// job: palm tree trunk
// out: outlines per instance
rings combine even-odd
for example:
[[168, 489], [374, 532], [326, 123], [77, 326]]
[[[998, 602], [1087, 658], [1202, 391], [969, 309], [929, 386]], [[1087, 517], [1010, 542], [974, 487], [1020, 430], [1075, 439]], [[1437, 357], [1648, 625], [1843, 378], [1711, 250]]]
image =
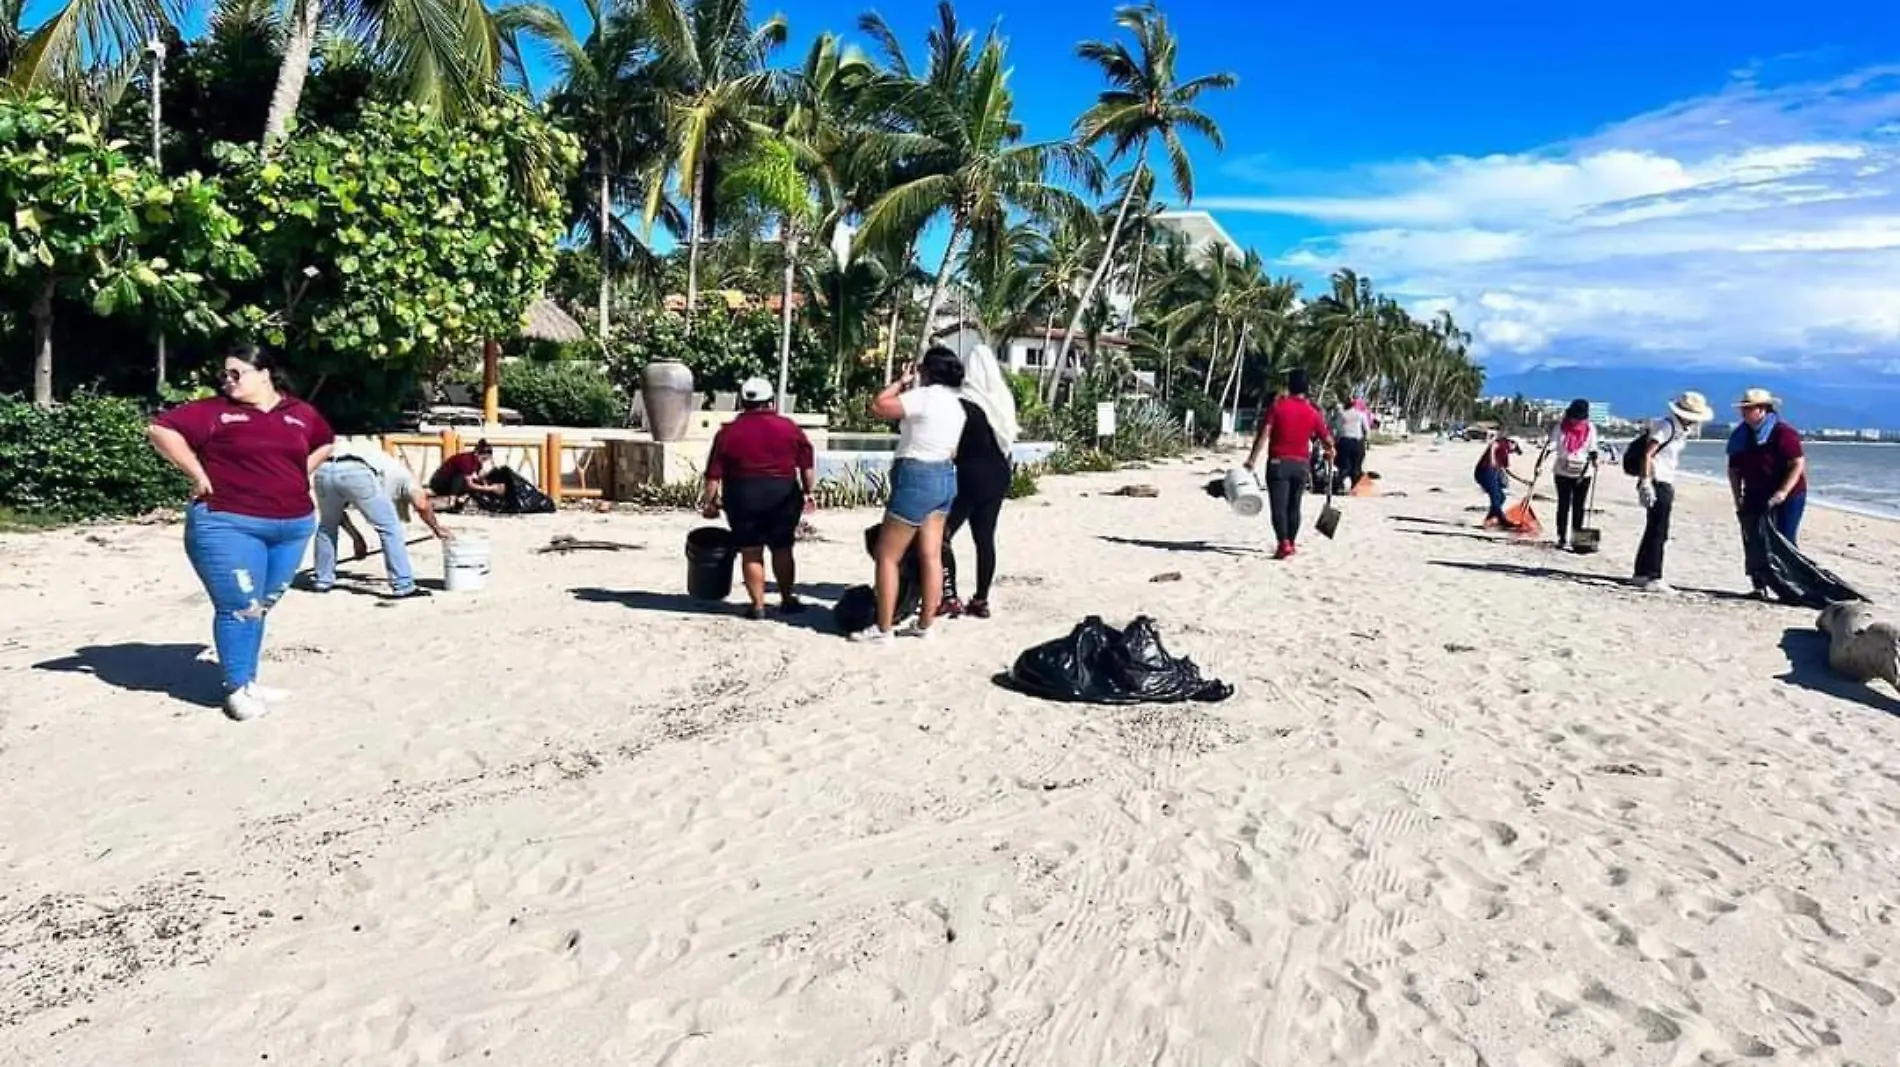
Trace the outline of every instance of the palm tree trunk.
[[1098, 263], [1081, 296], [1063, 339], [1058, 356], [1058, 366], [1065, 366], [1070, 344], [1110, 264], [1134, 194], [1138, 186], [1145, 166], [1145, 140], [1126, 191], [1118, 209], [1117, 215]]
[[1131, 282], [1128, 311], [1124, 317], [1123, 331], [1125, 335], [1132, 335], [1136, 322], [1136, 312], [1140, 291], [1142, 270], [1147, 249], [1145, 238], [1145, 225], [1138, 225], [1136, 231], [1136, 252], [1133, 277]]
[[54, 399], [53, 382], [53, 316], [52, 299], [55, 285], [48, 281], [32, 304], [31, 311], [35, 326], [34, 366], [33, 383], [35, 404], [42, 409], [52, 408]]
[[692, 177], [691, 209], [691, 231], [689, 235], [689, 250], [686, 304], [688, 335], [692, 332], [697, 307], [698, 285], [698, 271], [702, 232], [702, 210], [705, 180], [704, 160], [695, 159], [695, 172]]
[[887, 383], [894, 378], [894, 358], [898, 343], [898, 335], [902, 302], [902, 284], [893, 287], [890, 324], [887, 338], [884, 371], [884, 379]]
[[960, 218], [954, 222], [933, 286], [924, 318], [921, 341], [918, 352], [920, 357], [930, 346], [935, 316], [941, 303], [957, 248], [963, 235], [964, 223]]
[[[1053, 404], [1059, 385], [1061, 366], [1050, 352], [1049, 345], [1056, 327], [1057, 316], [1049, 316], [1045, 322], [1044, 345], [1042, 349], [1042, 366], [1038, 375], [1044, 404]], [[1057, 308], [1063, 306], [1058, 297]]]
[[777, 394], [782, 413], [789, 416], [793, 413], [784, 407], [788, 393], [789, 372], [792, 332], [792, 306], [798, 238], [791, 221], [789, 217], [781, 222], [783, 241], [784, 260], [781, 319], [781, 329]]
[[1214, 323], [1214, 335], [1212, 343], [1209, 348], [1208, 363], [1204, 374], [1203, 387], [1203, 394], [1211, 400], [1211, 383], [1220, 350], [1220, 322], [1217, 317]]
[[1233, 394], [1233, 410], [1237, 419], [1237, 412], [1239, 396], [1239, 387], [1246, 343], [1250, 334], [1251, 322], [1245, 322], [1235, 346], [1234, 363], [1228, 382], [1224, 387], [1219, 406], [1226, 409], [1230, 390]]
[[260, 144], [260, 155], [267, 160], [287, 136], [290, 123], [297, 112], [310, 67], [312, 54], [322, 19], [322, 0], [294, 0], [276, 84], [272, 95]]
[[600, 276], [598, 299], [598, 340], [604, 351], [608, 343], [610, 328], [612, 221], [612, 210], [610, 188], [611, 175], [603, 158], [598, 192]]

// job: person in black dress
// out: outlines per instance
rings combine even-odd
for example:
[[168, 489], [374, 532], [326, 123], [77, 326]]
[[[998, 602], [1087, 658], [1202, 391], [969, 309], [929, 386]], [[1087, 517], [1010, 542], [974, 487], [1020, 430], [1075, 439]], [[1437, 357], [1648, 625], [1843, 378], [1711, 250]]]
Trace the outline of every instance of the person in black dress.
[[1013, 394], [992, 349], [978, 344], [966, 358], [966, 374], [960, 397], [966, 418], [957, 454], [957, 494], [944, 532], [947, 546], [967, 522], [976, 548], [977, 573], [974, 594], [966, 603], [957, 595], [955, 559], [946, 552], [946, 596], [942, 612], [952, 617], [966, 614], [980, 619], [989, 617], [989, 596], [998, 563], [995, 538], [1000, 512], [1013, 478], [1011, 452], [1019, 431]]

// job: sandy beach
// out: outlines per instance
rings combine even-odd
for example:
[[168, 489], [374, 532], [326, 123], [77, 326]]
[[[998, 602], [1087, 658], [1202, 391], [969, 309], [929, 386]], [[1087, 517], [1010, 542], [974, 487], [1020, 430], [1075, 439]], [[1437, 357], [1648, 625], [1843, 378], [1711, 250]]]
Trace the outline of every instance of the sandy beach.
[[[1892, 1064], [1900, 1038], [1900, 696], [1831, 680], [1812, 612], [1750, 603], [1725, 490], [1685, 482], [1668, 563], [1679, 597], [1648, 596], [1624, 584], [1642, 522], [1628, 477], [1604, 474], [1604, 553], [1584, 558], [1480, 532], [1473, 445], [1374, 448], [1383, 496], [1348, 500], [1338, 541], [1305, 534], [1297, 559], [1275, 564], [1267, 522], [1240, 520], [1199, 488], [1226, 456], [1044, 482], [1041, 496], [1005, 508], [995, 619], [952, 621], [936, 643], [857, 648], [831, 634], [820, 611], [797, 626], [707, 614], [683, 596], [685, 514], [459, 520], [495, 537], [496, 572], [486, 592], [395, 604], [370, 595], [293, 593], [272, 617], [263, 680], [296, 696], [271, 718], [235, 725], [217, 711], [208, 607], [171, 526], [108, 526], [0, 538], [0, 1064], [419, 1064], [916, 1065], [1489, 1065]], [[1020, 651], [1099, 613], [1118, 623], [1150, 613], [1171, 647], [1239, 688], [1227, 703], [1126, 709], [1049, 705], [991, 684]], [[1900, 524], [1810, 509], [1802, 544], [1898, 617]], [[828, 512], [799, 556], [808, 592], [825, 601], [871, 574], [858, 534], [874, 513]], [[536, 554], [556, 534], [639, 548]], [[349, 565], [364, 590], [380, 588], [381, 557]], [[1158, 486], [1158, 500], [1107, 495], [1134, 481]], [[439, 574], [439, 548], [418, 547], [419, 570]]]

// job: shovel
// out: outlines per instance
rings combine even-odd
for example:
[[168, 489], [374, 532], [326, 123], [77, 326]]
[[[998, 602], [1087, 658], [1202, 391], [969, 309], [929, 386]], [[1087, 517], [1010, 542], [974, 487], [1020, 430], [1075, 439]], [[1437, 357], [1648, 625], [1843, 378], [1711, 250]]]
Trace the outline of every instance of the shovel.
[[[1594, 526], [1584, 527], [1582, 523], [1588, 521], [1593, 510], [1598, 478], [1592, 477], [1588, 498], [1583, 507], [1583, 514], [1577, 526], [1573, 529], [1571, 541], [1572, 551], [1576, 554], [1589, 555], [1599, 551], [1601, 540], [1601, 529]], [[1596, 458], [1593, 453], [1590, 464], [1590, 472], [1593, 476], [1598, 474]]]
[[1341, 519], [1341, 512], [1332, 505], [1333, 496], [1329, 481], [1328, 490], [1322, 508], [1315, 522], [1315, 529], [1323, 536], [1330, 540], [1334, 538]]

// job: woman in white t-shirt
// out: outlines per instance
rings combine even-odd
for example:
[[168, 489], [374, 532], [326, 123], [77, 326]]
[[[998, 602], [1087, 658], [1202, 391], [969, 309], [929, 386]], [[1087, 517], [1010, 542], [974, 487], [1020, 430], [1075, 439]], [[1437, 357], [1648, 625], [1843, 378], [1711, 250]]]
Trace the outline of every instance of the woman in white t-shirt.
[[1559, 425], [1552, 428], [1547, 446], [1555, 455], [1554, 469], [1557, 503], [1556, 528], [1558, 549], [1569, 548], [1569, 532], [1574, 524], [1579, 529], [1587, 522], [1586, 503], [1593, 474], [1593, 465], [1599, 446], [1597, 430], [1590, 420], [1590, 405], [1588, 400], [1580, 398], [1572, 401]]
[[890, 640], [894, 629], [901, 561], [915, 543], [922, 598], [918, 619], [906, 636], [928, 637], [941, 602], [943, 586], [942, 548], [945, 523], [956, 497], [956, 451], [966, 418], [959, 395], [965, 370], [958, 356], [947, 348], [933, 347], [903, 376], [886, 386], [869, 405], [873, 417], [900, 421], [899, 439], [891, 472], [890, 496], [876, 550], [876, 624], [852, 636], [854, 641], [879, 642]]
[[1713, 410], [1701, 392], [1687, 391], [1670, 401], [1668, 416], [1651, 424], [1648, 435], [1632, 443], [1631, 447], [1643, 449], [1638, 485], [1638, 495], [1646, 514], [1644, 531], [1640, 542], [1633, 576], [1643, 588], [1657, 592], [1670, 592], [1663, 575], [1665, 548], [1669, 538], [1674, 499], [1674, 482], [1679, 460], [1688, 440], [1695, 435], [1699, 427], [1713, 418]]

